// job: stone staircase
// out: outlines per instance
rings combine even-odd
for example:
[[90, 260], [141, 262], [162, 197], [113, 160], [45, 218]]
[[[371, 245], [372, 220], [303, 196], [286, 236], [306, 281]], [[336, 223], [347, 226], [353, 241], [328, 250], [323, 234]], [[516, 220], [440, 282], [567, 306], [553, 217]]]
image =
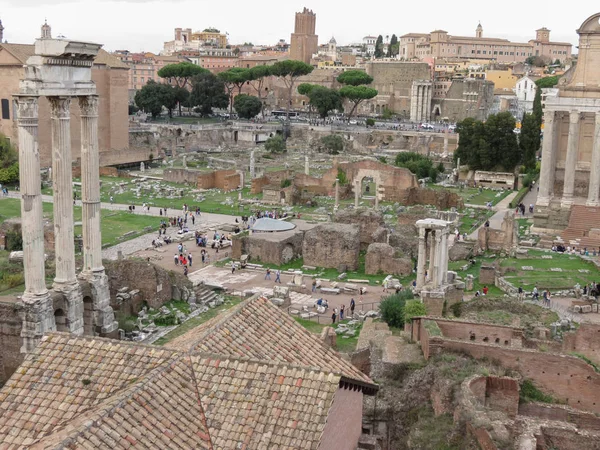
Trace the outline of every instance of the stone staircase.
[[203, 284], [199, 284], [195, 286], [196, 302], [197, 305], [208, 305], [209, 302], [215, 301], [218, 296], [216, 292]]
[[573, 247], [582, 248], [587, 247], [588, 249], [600, 247], [600, 207], [590, 207], [582, 205], [572, 205], [568, 226], [563, 232], [561, 236], [566, 245]]

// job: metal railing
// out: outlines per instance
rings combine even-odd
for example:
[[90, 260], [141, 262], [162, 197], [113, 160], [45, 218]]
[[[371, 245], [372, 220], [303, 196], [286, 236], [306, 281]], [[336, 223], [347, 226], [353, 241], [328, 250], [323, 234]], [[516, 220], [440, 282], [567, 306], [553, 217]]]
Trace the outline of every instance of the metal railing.
[[[310, 307], [309, 306], [308, 311], [303, 310], [303, 305], [291, 305], [286, 309], [289, 315], [307, 320], [315, 321], [320, 324], [332, 324], [332, 319], [333, 307], [329, 306], [324, 314], [316, 314], [316, 306]], [[345, 309], [344, 320], [356, 317], [358, 311], [369, 311], [373, 310], [378, 311], [381, 301], [365, 303], [355, 303], [354, 317], [352, 314], [348, 304]], [[303, 314], [307, 314], [309, 313], [315, 313], [316, 315], [311, 315], [307, 317], [302, 317]], [[336, 319], [336, 323], [340, 320], [339, 313], [339, 307], [338, 310], [338, 315]], [[296, 310], [300, 312], [297, 314], [293, 314], [290, 310]]]

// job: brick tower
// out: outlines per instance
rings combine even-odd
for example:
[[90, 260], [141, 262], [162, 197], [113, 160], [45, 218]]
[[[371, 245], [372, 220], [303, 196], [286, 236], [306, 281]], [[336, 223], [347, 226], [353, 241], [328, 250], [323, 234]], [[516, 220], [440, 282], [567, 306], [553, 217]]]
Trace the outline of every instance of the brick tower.
[[309, 64], [313, 54], [317, 53], [318, 49], [318, 37], [315, 33], [316, 25], [316, 14], [311, 10], [304, 8], [302, 12], [296, 13], [295, 20], [295, 29], [291, 36], [290, 59], [295, 60], [299, 60]]

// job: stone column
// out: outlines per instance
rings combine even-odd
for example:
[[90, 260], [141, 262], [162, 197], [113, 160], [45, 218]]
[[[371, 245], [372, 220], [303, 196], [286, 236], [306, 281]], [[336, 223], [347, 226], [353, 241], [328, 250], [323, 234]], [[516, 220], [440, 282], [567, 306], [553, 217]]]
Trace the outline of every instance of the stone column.
[[80, 287], [75, 276], [75, 261], [73, 209], [72, 167], [70, 124], [70, 97], [48, 97], [51, 107], [52, 157], [55, 245], [55, 256], [56, 274], [53, 287], [55, 291], [62, 293], [65, 297], [68, 311], [64, 311], [67, 317], [67, 326], [70, 332], [77, 334], [83, 334], [83, 302]]
[[360, 195], [361, 185], [360, 181], [356, 181], [355, 186], [355, 205], [354, 203], [355, 209], [358, 209], [359, 207], [359, 203]]
[[539, 181], [539, 191], [536, 204], [540, 206], [548, 206], [553, 192], [554, 176], [555, 166], [553, 162], [555, 160], [554, 153], [556, 152], [557, 144], [554, 138], [554, 132], [557, 127], [555, 123], [555, 111], [546, 111], [544, 115], [544, 134], [542, 152], [541, 171]]
[[434, 290], [439, 287], [441, 283], [440, 273], [440, 269], [442, 261], [442, 230], [436, 230], [435, 239], [434, 267], [433, 268], [433, 279], [432, 281], [433, 285]]
[[443, 149], [443, 156], [448, 156], [449, 140], [449, 130], [450, 129], [446, 128], [444, 136]]
[[570, 207], [573, 203], [576, 169], [577, 162], [580, 127], [580, 113], [577, 111], [571, 111], [569, 117], [569, 130], [567, 152], [565, 164], [563, 196], [561, 202], [561, 207]]
[[600, 112], [596, 112], [595, 117], [595, 127], [593, 145], [593, 149], [589, 182], [587, 206], [600, 206], [600, 162]]
[[308, 155], [305, 155], [305, 175], [309, 176], [310, 174], [309, 158]]
[[98, 125], [98, 96], [85, 96], [78, 99], [81, 112], [81, 156], [82, 178], [82, 216], [84, 249], [83, 250], [83, 267], [80, 278], [89, 282], [91, 287], [93, 319], [91, 331], [86, 329], [86, 333], [104, 336], [113, 332], [118, 328], [118, 324], [114, 319], [114, 313], [110, 304], [110, 295], [108, 281], [102, 262], [100, 182], [99, 174]]
[[426, 250], [426, 230], [423, 228], [419, 228], [419, 245], [418, 250], [417, 273], [416, 287], [418, 291], [425, 285], [425, 281], [426, 261], [427, 257]]
[[411, 88], [411, 103], [410, 120], [414, 122], [418, 121], [417, 116], [418, 94], [418, 86], [414, 81]]
[[34, 349], [44, 333], [55, 330], [53, 306], [45, 281], [44, 239], [39, 150], [38, 143], [38, 97], [15, 96], [18, 107], [18, 136], [21, 206], [22, 234], [23, 239], [25, 290], [21, 300], [24, 307], [19, 314], [22, 321], [21, 336], [22, 340], [21, 353], [27, 353]]
[[440, 246], [438, 250], [440, 261], [438, 269], [438, 276], [439, 284], [443, 285], [447, 283], [447, 269], [448, 247], [448, 241], [447, 243], [448, 235], [447, 230], [444, 230], [441, 235], [441, 239]]
[[334, 210], [337, 211], [339, 207], [339, 180], [340, 179], [336, 178], [335, 183], [335, 199]]
[[255, 178], [255, 154], [253, 149], [250, 154], [250, 178], [253, 179]]
[[425, 112], [425, 119], [428, 123], [431, 119], [431, 109], [432, 89], [432, 85], [426, 85], [425, 90], [426, 88], [426, 94], [425, 101], [426, 99]]
[[434, 278], [435, 257], [436, 253], [436, 241], [435, 236], [437, 232], [433, 230], [429, 230], [429, 241], [430, 249], [428, 273], [428, 279], [431, 283]]
[[376, 209], [379, 208], [379, 199], [380, 201], [379, 194], [379, 185], [376, 184], [375, 187], [375, 207]]
[[420, 122], [424, 119], [422, 119], [423, 111], [423, 86], [419, 85], [417, 87], [417, 121]]

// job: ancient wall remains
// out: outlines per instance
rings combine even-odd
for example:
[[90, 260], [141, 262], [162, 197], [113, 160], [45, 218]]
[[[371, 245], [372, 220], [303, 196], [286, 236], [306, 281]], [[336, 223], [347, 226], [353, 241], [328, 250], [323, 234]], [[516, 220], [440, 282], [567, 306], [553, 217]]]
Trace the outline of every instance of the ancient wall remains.
[[360, 234], [359, 227], [355, 225], [331, 223], [328, 223], [319, 225], [305, 233], [302, 251], [304, 262], [307, 265], [318, 267], [343, 269], [353, 271], [357, 270], [360, 250], [360, 242], [359, 238]]
[[412, 273], [413, 263], [411, 258], [402, 258], [396, 256], [396, 250], [390, 245], [386, 243], [374, 243], [369, 245], [366, 255], [365, 268], [365, 274], [372, 275], [380, 273], [402, 276], [406, 276]]
[[259, 194], [263, 192], [263, 187], [271, 185], [281, 186], [282, 181], [294, 178], [294, 172], [291, 170], [283, 170], [279, 171], [275, 171], [266, 173], [261, 177], [255, 178], [251, 180], [251, 194]]
[[198, 175], [196, 184], [198, 189], [220, 189], [226, 191], [230, 191], [238, 189], [242, 183], [242, 176], [234, 170], [216, 170], [218, 171], [199, 173]]
[[24, 355], [20, 353], [22, 342], [21, 338], [22, 320], [19, 316], [18, 311], [17, 304], [13, 302], [8, 302], [4, 303], [0, 303], [0, 384], [6, 382], [23, 361]]
[[579, 327], [575, 332], [569, 333], [565, 333], [563, 336], [563, 351], [568, 352], [575, 352], [583, 355], [598, 364], [600, 364], [600, 325], [591, 323], [581, 323]]
[[370, 209], [353, 210], [346, 209], [338, 211], [332, 218], [332, 221], [336, 223], [353, 224], [358, 225], [360, 230], [360, 236], [361, 250], [366, 250], [369, 245], [375, 242], [387, 242], [387, 232], [382, 235], [381, 228], [386, 225], [381, 212]]
[[501, 225], [501, 229], [499, 230], [484, 226], [479, 229], [478, 236], [478, 246], [481, 251], [485, 251], [489, 250], [494, 251], [502, 251], [509, 252], [517, 248], [518, 242], [518, 236], [517, 223], [515, 219], [513, 211], [508, 211]]
[[435, 319], [437, 324], [445, 338], [462, 340], [472, 342], [494, 343], [500, 345], [518, 348], [522, 347], [523, 330], [519, 328], [463, 321], [440, 319]]
[[195, 185], [198, 183], [198, 176], [203, 173], [203, 172], [181, 168], [170, 168], [164, 170], [163, 175], [163, 180], [167, 182], [180, 183], [182, 184], [187, 183]]
[[296, 230], [273, 233], [255, 233], [248, 235], [233, 238], [232, 258], [239, 260], [242, 255], [250, 255], [250, 262], [259, 262], [278, 265], [287, 264], [293, 259], [302, 256], [304, 232]]

